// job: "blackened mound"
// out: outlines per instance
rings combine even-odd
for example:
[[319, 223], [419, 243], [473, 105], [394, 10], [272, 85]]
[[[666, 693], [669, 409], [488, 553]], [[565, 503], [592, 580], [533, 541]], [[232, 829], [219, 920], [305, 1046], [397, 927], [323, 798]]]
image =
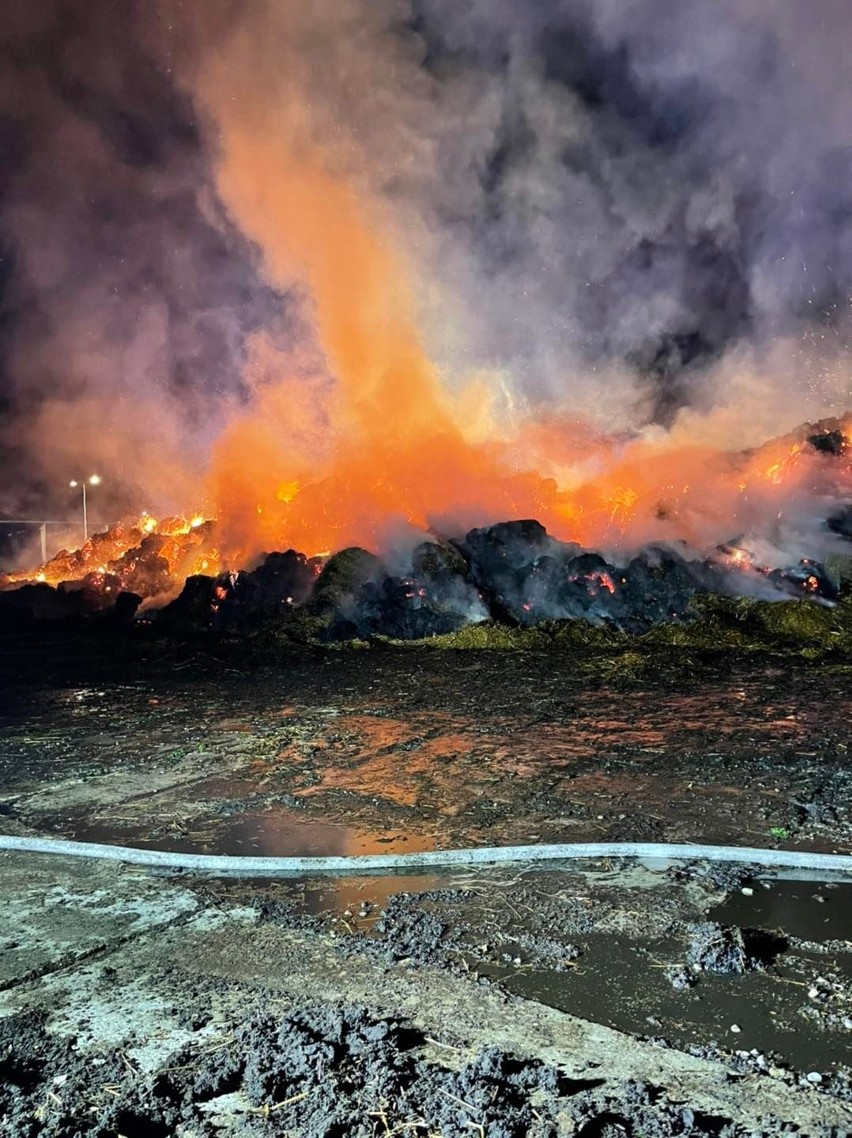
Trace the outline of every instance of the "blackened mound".
[[[422, 542], [404, 560], [390, 566], [364, 548], [347, 548], [322, 561], [292, 550], [267, 554], [254, 570], [188, 577], [180, 595], [157, 614], [157, 623], [165, 632], [185, 633], [250, 630], [289, 622], [287, 634], [298, 642], [369, 640], [376, 638], [416, 640], [447, 634], [488, 620], [517, 630], [554, 621], [579, 621], [609, 629], [641, 634], [661, 624], [681, 624], [695, 619], [693, 599], [706, 594], [778, 601], [797, 599], [833, 603], [839, 599], [839, 573], [831, 574], [812, 558], [770, 569], [757, 563], [739, 539], [702, 558], [683, 546], [650, 546], [621, 564], [552, 537], [535, 520], [520, 520], [471, 530], [463, 540]], [[44, 584], [0, 592], [0, 615], [11, 621], [111, 613], [125, 586], [122, 577], [95, 574], [56, 589]], [[842, 535], [848, 527], [844, 514], [826, 520]], [[149, 557], [145, 572], [153, 572]]]
[[305, 638], [329, 642], [377, 638], [416, 640], [450, 633], [487, 620], [522, 629], [549, 621], [578, 620], [612, 629], [641, 633], [661, 624], [693, 620], [692, 599], [700, 594], [737, 595], [740, 591], [779, 600], [797, 598], [837, 600], [837, 590], [823, 567], [810, 560], [770, 571], [731, 569], [728, 547], [721, 547], [717, 560], [696, 558], [681, 548], [648, 547], [621, 566], [610, 563], [601, 555], [552, 538], [536, 520], [521, 520], [471, 530], [461, 542], [423, 542], [412, 551], [406, 565], [392, 569], [368, 550], [350, 547], [335, 554], [323, 564], [293, 551], [271, 554], [254, 571], [188, 579], [182, 595], [159, 614], [162, 627], [179, 630], [251, 628], [271, 619], [288, 619], [293, 611], [310, 629]]

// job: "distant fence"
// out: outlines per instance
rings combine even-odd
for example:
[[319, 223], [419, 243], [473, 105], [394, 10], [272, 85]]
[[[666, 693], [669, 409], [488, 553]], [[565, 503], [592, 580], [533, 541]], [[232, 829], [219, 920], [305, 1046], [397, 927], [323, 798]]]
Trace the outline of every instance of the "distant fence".
[[[69, 528], [74, 524], [66, 520], [62, 521], [39, 519], [0, 519], [0, 527], [8, 525], [13, 526], [33, 526], [38, 527], [40, 543], [41, 559], [44, 563], [47, 559], [47, 527], [52, 526]], [[9, 535], [12, 539], [12, 545], [13, 555], [17, 555], [16, 541], [14, 531]]]

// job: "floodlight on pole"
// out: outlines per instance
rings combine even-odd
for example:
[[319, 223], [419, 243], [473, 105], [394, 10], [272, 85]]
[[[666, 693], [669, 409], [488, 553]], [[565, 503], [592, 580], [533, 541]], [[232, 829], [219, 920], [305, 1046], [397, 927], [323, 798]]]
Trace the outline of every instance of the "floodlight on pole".
[[98, 486], [102, 480], [98, 474], [94, 473], [87, 479], [75, 480], [71, 480], [68, 485], [72, 488], [77, 488], [78, 486], [82, 488], [82, 506], [83, 518], [84, 544], [88, 539], [87, 498], [87, 485]]

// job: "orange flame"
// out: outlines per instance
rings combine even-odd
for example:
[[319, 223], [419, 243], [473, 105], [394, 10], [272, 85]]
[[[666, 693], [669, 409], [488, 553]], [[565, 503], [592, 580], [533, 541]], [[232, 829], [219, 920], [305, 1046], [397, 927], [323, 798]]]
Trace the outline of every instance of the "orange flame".
[[[424, 349], [416, 322], [408, 266], [397, 256], [382, 223], [381, 206], [363, 192], [357, 173], [344, 173], [345, 155], [317, 143], [311, 108], [279, 57], [280, 42], [258, 18], [225, 35], [199, 64], [196, 92], [214, 122], [221, 148], [217, 176], [220, 196], [246, 234], [262, 251], [266, 275], [283, 293], [302, 292], [324, 357], [322, 366], [294, 360], [262, 334], [250, 341], [246, 374], [252, 403], [233, 417], [214, 448], [208, 498], [215, 502], [218, 517], [215, 549], [201, 517], [156, 519], [148, 515], [124, 532], [42, 568], [47, 581], [79, 576], [98, 563], [110, 567], [148, 535], [167, 538], [160, 549], [172, 575], [247, 566], [259, 552], [292, 547], [312, 556], [357, 543], [380, 551], [396, 527], [458, 534], [470, 526], [511, 519], [537, 518], [553, 536], [592, 548], [635, 547], [653, 540], [683, 540], [700, 550], [751, 529], [755, 521], [778, 520], [789, 494], [818, 492], [825, 477], [850, 487], [850, 451], [825, 475], [800, 436], [781, 439], [750, 454], [729, 454], [674, 433], [664, 437], [606, 437], [559, 414], [488, 431], [488, 392], [471, 383], [463, 394], [451, 397]], [[298, 18], [298, 8], [267, 3], [262, 11], [287, 25]], [[852, 415], [838, 428], [852, 435]]]
[[222, 148], [217, 183], [223, 200], [263, 253], [267, 277], [284, 291], [305, 284], [331, 382], [296, 369], [262, 336], [251, 345], [248, 375], [254, 403], [230, 424], [215, 448], [211, 480], [225, 561], [239, 566], [261, 551], [294, 547], [310, 555], [355, 544], [381, 550], [394, 526], [457, 533], [470, 526], [519, 517], [536, 517], [556, 537], [600, 548], [676, 537], [700, 546], [727, 538], [745, 526], [798, 463], [801, 439], [788, 444], [789, 454], [733, 458], [705, 445], [677, 445], [670, 439], [590, 438], [588, 429], [555, 417], [546, 422], [516, 424], [511, 437], [473, 435], [466, 425], [487, 420], [473, 384], [460, 399], [450, 399], [424, 349], [415, 323], [407, 271], [380, 230], [380, 208], [341, 173], [340, 156], [315, 143], [311, 115], [257, 31], [244, 27], [207, 59], [198, 78], [198, 91], [215, 120]]

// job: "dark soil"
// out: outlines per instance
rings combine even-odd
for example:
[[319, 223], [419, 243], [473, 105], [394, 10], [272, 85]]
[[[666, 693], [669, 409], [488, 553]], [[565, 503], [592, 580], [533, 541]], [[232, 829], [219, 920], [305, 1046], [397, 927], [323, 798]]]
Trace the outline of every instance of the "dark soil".
[[367, 1137], [401, 1133], [466, 1138], [472, 1133], [497, 1138], [573, 1133], [579, 1135], [730, 1136], [747, 1133], [728, 1118], [703, 1116], [685, 1105], [678, 1107], [662, 1099], [653, 1087], [627, 1083], [618, 1095], [596, 1093], [605, 1080], [571, 1081], [544, 1063], [520, 1061], [493, 1047], [456, 1067], [443, 1066], [422, 1056], [423, 1037], [409, 1025], [360, 1007], [314, 1005], [280, 1017], [258, 1014], [229, 1026], [212, 1046], [188, 1048], [168, 1069], [143, 1077], [119, 1052], [81, 1057], [72, 1038], [61, 1043], [45, 1033], [37, 1017], [12, 1017], [0, 1021], [0, 1134], [12, 1136], [143, 1138], [172, 1135], [180, 1125], [183, 1133], [213, 1137], [222, 1133], [216, 1122], [216, 1099], [238, 1095], [238, 1122], [228, 1131], [236, 1136], [301, 1134], [306, 1138]]
[[[794, 1078], [816, 1071], [842, 1073], [852, 1059], [847, 1037], [852, 1025], [852, 924], [849, 885], [818, 885], [825, 902], [807, 922], [798, 920], [797, 891], [816, 888], [813, 882], [756, 881], [745, 894], [719, 889], [706, 873], [689, 889], [626, 864], [618, 870], [579, 872], [536, 869], [472, 876], [463, 887], [431, 889], [405, 878], [261, 883], [252, 901], [262, 922], [335, 934], [335, 951], [344, 960], [364, 954], [381, 963], [437, 967], [621, 1030], [665, 1040], [684, 1048], [713, 1046]], [[204, 900], [225, 906], [244, 902], [244, 886], [222, 882], [199, 885]], [[716, 913], [728, 919], [729, 911], [755, 923], [741, 926], [706, 919]], [[786, 933], [787, 917], [798, 935]]]
[[[651, 839], [852, 851], [849, 665], [830, 652], [822, 659], [665, 645], [549, 646], [502, 653], [391, 647], [274, 653], [255, 643], [177, 644], [86, 629], [55, 629], [0, 640], [0, 819], [4, 829], [204, 851], [247, 853], [356, 853], [512, 842]], [[669, 874], [663, 887], [632, 893], [617, 883], [632, 867], [612, 863], [592, 882], [566, 869], [479, 879], [318, 883], [193, 883], [223, 907], [253, 905], [261, 921], [338, 934], [332, 954], [342, 971], [358, 952], [382, 968], [441, 969], [660, 1043], [737, 1062], [744, 1073], [774, 1068], [796, 1085], [816, 1075], [822, 1089], [843, 1097], [852, 1009], [849, 933], [837, 895], [827, 891], [803, 924], [771, 909], [782, 892], [750, 885], [746, 867], [685, 867]], [[0, 1018], [0, 1136], [218, 1136], [215, 1099], [237, 1095], [240, 1134], [473, 1136], [745, 1134], [733, 1118], [703, 1116], [643, 1085], [568, 1085], [556, 1069], [491, 1050], [472, 1056], [452, 1050], [437, 1060], [409, 1023], [380, 1009], [310, 1003], [278, 1013], [252, 1008], [162, 1071], [144, 1075], [113, 1050], [92, 1057], [30, 1018]], [[833, 940], [818, 935], [823, 911]]]
[[[0, 642], [0, 803], [6, 816], [64, 836], [152, 844], [167, 848], [262, 853], [409, 851], [451, 845], [607, 839], [798, 845], [841, 852], [852, 847], [852, 773], [848, 760], [852, 706], [845, 664], [701, 656], [671, 646], [630, 661], [599, 651], [439, 651], [426, 648], [307, 651], [272, 662], [264, 653], [221, 660], [185, 645], [181, 662], [153, 644], [57, 636], [56, 640]], [[74, 806], [59, 792], [34, 815], [25, 795], [28, 786], [124, 771], [139, 778], [140, 812], [92, 797]]]

